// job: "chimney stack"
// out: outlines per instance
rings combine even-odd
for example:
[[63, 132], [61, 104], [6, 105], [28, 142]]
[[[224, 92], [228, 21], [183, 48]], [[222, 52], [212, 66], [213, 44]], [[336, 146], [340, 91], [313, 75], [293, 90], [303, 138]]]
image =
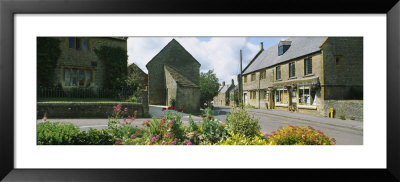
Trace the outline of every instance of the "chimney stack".
[[225, 81], [222, 82], [222, 87], [225, 86]]
[[261, 42], [261, 50], [264, 50], [263, 46], [263, 42]]
[[232, 85], [234, 85], [234, 79], [232, 79], [231, 82]]

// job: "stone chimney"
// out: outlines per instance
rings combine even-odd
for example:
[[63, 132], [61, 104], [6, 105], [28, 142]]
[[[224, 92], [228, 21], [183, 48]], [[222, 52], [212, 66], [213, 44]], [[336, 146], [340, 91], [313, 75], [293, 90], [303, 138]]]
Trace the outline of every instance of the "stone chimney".
[[259, 43], [261, 44], [261, 50], [264, 50], [263, 46], [263, 42]]
[[225, 81], [222, 82], [222, 87], [225, 86]]
[[232, 85], [234, 85], [234, 79], [232, 79], [231, 82]]

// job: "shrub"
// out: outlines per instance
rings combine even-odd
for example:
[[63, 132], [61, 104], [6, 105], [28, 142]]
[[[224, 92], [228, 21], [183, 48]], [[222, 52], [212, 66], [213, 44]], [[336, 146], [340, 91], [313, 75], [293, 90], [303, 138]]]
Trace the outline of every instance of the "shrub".
[[227, 115], [227, 127], [229, 132], [243, 136], [252, 137], [258, 135], [259, 131], [261, 128], [259, 124], [259, 120], [255, 119], [252, 117], [250, 115], [245, 109], [241, 108], [232, 108], [232, 109], [231, 113]]
[[302, 126], [290, 126], [289, 124], [289, 126], [285, 128], [281, 128], [276, 131], [272, 132], [272, 135], [265, 135], [268, 139], [268, 144], [277, 145], [335, 145], [337, 141], [333, 138], [331, 138], [319, 130], [316, 130], [310, 126], [306, 127]]
[[177, 107], [175, 106], [176, 102], [175, 98], [170, 98], [169, 102], [172, 107]]
[[199, 129], [200, 134], [199, 135], [200, 143], [203, 144], [214, 144], [221, 140], [227, 139], [228, 135], [226, 125], [227, 124], [220, 124], [220, 122], [215, 119], [213, 115], [213, 111], [209, 108], [205, 108], [205, 114], [202, 115], [203, 118], [202, 123]]
[[77, 138], [79, 131], [79, 127], [77, 127], [72, 124], [70, 124], [55, 122], [54, 123], [47, 121], [48, 122], [39, 123], [37, 126], [37, 144], [40, 145], [72, 145], [76, 143], [77, 142]]
[[99, 130], [90, 128], [88, 131], [84, 131], [79, 133], [78, 135], [78, 139], [77, 144], [82, 145], [111, 145], [115, 143], [115, 139], [112, 135], [108, 129], [101, 129]]
[[262, 134], [260, 134], [254, 137], [253, 138], [244, 136], [239, 134], [229, 133], [232, 136], [224, 140], [217, 143], [219, 145], [267, 145], [267, 141], [262, 137]]
[[254, 109], [255, 107], [255, 106], [248, 104], [243, 107], [250, 109]]

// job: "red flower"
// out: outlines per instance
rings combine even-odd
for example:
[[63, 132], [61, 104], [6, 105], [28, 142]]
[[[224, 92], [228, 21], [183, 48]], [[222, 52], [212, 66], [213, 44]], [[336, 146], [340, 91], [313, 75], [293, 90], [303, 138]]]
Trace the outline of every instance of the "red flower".
[[178, 109], [179, 112], [183, 112], [183, 109], [181, 108]]
[[202, 118], [205, 118], [207, 116], [204, 114], [203, 113]]
[[210, 116], [208, 116], [208, 119], [211, 120], [213, 118]]
[[175, 108], [173, 106], [169, 106], [168, 109], [169, 110], [173, 110]]
[[162, 111], [165, 111], [166, 109], [167, 108], [162, 108]]

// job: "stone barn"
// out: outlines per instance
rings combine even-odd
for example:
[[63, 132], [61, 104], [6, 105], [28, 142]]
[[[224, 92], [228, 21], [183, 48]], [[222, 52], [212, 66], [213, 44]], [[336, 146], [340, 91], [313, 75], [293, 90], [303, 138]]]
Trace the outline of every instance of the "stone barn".
[[173, 38], [153, 59], [152, 58], [146, 66], [148, 70], [148, 82], [149, 104], [156, 105], [170, 105], [170, 100], [175, 98], [175, 107], [183, 108], [184, 113], [200, 113], [200, 68], [201, 64], [181, 45]]

